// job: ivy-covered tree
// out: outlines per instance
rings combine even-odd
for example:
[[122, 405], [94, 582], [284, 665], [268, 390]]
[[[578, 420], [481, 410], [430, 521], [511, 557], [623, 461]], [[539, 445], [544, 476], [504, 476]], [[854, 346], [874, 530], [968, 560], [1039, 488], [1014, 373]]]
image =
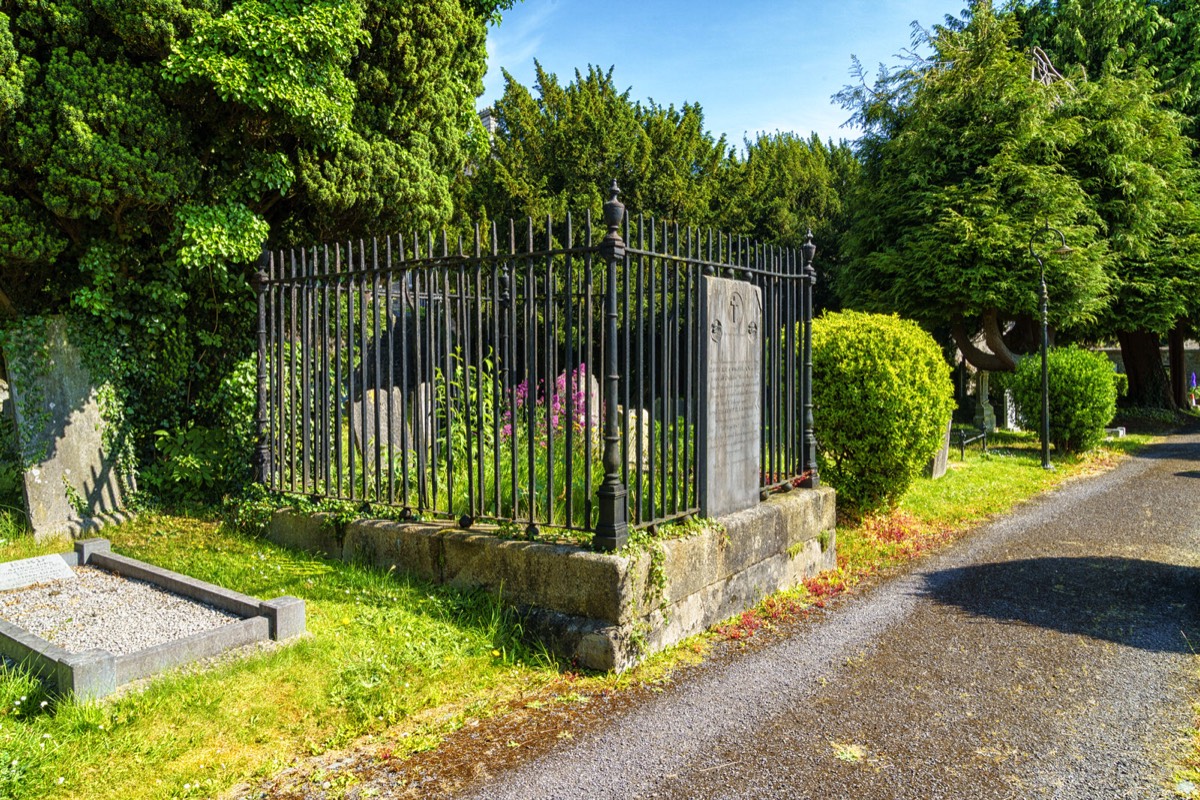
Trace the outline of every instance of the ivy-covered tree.
[[215, 389], [252, 350], [253, 295], [246, 280], [264, 244], [300, 243], [439, 224], [451, 218], [451, 188], [469, 159], [481, 153], [486, 139], [473, 109], [485, 68], [485, 25], [507, 2], [479, 0], [0, 0], [0, 316], [14, 317], [74, 309], [91, 317], [100, 357], [123, 391], [143, 444], [157, 428], [175, 429], [191, 423], [220, 427], [225, 409], [214, 407]]

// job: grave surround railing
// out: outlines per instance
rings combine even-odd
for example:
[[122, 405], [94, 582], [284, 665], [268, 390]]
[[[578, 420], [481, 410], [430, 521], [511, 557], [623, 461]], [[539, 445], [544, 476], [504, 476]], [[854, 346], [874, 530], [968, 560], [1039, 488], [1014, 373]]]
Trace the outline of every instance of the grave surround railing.
[[704, 431], [703, 347], [701, 317], [706, 276], [746, 281], [761, 296], [760, 493], [817, 485], [811, 402], [811, 330], [814, 244], [782, 248], [626, 215], [615, 182], [601, 231], [585, 220], [476, 228], [473, 242], [399, 236], [265, 252], [257, 274], [259, 359], [257, 476], [271, 491], [396, 507], [401, 518], [448, 518], [465, 527], [487, 521], [531, 537], [543, 526], [591, 534], [596, 549], [611, 551], [623, 545], [631, 528], [648, 528], [701, 513], [702, 453], [722, 445], [721, 431]]

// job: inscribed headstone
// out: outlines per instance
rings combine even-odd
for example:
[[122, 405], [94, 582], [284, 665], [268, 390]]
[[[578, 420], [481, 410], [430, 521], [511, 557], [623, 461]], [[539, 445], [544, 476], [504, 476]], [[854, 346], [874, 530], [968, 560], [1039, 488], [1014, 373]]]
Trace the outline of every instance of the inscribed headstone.
[[76, 574], [67, 564], [61, 555], [51, 555], [42, 556], [0, 563], [0, 591], [12, 590], [50, 581], [76, 579]]
[[700, 435], [700, 506], [702, 515], [715, 517], [752, 507], [758, 502], [761, 477], [761, 395], [762, 297], [760, 289], [747, 282], [705, 276], [701, 320], [701, 341], [700, 393], [705, 400]]
[[51, 536], [78, 529], [78, 524], [96, 516], [121, 510], [122, 502], [122, 482], [113, 459], [104, 451], [107, 425], [100, 412], [97, 391], [76, 347], [68, 341], [66, 321], [59, 316], [47, 319], [45, 345], [6, 353], [19, 445], [28, 462], [24, 483], [27, 515], [36, 537]]

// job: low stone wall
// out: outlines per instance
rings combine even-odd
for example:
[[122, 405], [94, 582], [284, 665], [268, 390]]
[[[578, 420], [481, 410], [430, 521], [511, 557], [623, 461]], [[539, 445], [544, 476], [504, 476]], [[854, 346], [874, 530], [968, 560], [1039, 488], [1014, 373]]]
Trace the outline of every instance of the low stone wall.
[[720, 525], [661, 542], [661, 559], [648, 552], [627, 556], [595, 553], [576, 546], [500, 539], [491, 534], [460, 530], [456, 526], [374, 520], [353, 522], [338, 532], [330, 514], [303, 515], [286, 509], [275, 512], [268, 537], [283, 545], [406, 572], [439, 584], [501, 592], [505, 602], [525, 612], [524, 628], [557, 654], [589, 669], [623, 671], [649, 653], [662, 649], [750, 607], [767, 595], [836, 566], [835, 495], [830, 487], [781, 493], [751, 509], [720, 518]]

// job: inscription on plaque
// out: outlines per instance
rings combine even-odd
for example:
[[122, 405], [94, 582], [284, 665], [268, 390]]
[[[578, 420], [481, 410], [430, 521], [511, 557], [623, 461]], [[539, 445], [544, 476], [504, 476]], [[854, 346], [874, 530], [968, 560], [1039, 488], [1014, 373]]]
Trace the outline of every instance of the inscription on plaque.
[[0, 563], [0, 591], [17, 589], [51, 581], [76, 578], [75, 574], [60, 555], [48, 555], [13, 561]]
[[749, 508], [758, 503], [761, 465], [761, 290], [746, 282], [706, 276], [702, 328], [708, 334], [703, 340], [701, 359], [701, 392], [705, 399], [701, 445], [700, 505], [702, 515], [714, 517]]

